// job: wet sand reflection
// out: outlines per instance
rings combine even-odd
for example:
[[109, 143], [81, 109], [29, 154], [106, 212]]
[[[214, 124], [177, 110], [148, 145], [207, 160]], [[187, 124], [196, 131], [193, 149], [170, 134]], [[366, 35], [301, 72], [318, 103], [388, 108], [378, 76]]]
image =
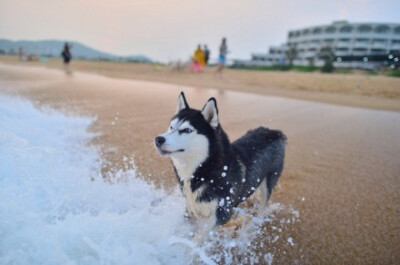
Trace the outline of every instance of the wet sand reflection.
[[200, 108], [210, 96], [217, 99], [221, 123], [231, 140], [235, 140], [251, 128], [262, 126], [281, 129], [288, 137], [287, 155], [283, 175], [272, 199], [294, 208], [300, 212], [299, 223], [290, 227], [294, 243], [273, 260], [278, 263], [290, 262], [336, 264], [347, 262], [353, 264], [393, 264], [400, 260], [400, 137], [400, 113], [347, 107], [275, 97], [271, 97], [235, 92], [220, 92], [215, 90], [185, 87], [166, 84], [114, 79], [78, 73], [68, 77], [56, 71], [0, 66], [0, 80], [13, 86], [0, 86], [0, 92], [18, 94], [33, 99], [38, 103], [98, 117], [92, 129], [99, 134], [93, 143], [99, 145], [105, 161], [103, 171], [106, 176], [111, 168], [130, 168], [129, 160], [133, 157], [143, 177], [167, 188], [175, 187], [176, 183], [170, 162], [159, 157], [153, 146], [154, 137], [165, 130], [174, 111], [178, 93], [184, 91], [191, 107]]

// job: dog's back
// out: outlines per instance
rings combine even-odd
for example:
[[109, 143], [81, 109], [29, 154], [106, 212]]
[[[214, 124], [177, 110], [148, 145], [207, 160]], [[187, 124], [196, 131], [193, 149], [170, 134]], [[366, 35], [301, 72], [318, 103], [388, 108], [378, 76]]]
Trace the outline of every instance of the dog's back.
[[284, 161], [286, 137], [282, 132], [275, 130], [270, 130], [264, 127], [260, 127], [250, 131], [242, 137], [231, 144], [235, 152], [238, 156], [239, 162], [243, 165], [245, 172], [246, 185], [242, 186], [241, 194], [250, 194], [257, 188], [264, 179], [266, 180], [265, 184], [267, 187], [267, 196], [266, 200], [268, 200], [278, 180], [283, 168]]

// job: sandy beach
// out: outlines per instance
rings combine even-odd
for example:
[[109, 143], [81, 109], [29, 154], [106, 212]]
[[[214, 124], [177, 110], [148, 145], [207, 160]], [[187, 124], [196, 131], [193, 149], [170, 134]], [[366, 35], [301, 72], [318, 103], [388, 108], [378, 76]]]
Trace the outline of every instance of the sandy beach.
[[[142, 177], [168, 189], [174, 188], [177, 184], [170, 162], [158, 156], [153, 146], [153, 138], [166, 129], [180, 91], [184, 91], [191, 107], [200, 108], [209, 97], [216, 97], [219, 107], [221, 123], [231, 140], [235, 140], [251, 128], [262, 126], [280, 129], [288, 136], [288, 142], [285, 168], [272, 200], [300, 212], [297, 221], [279, 225], [293, 238], [293, 246], [281, 239], [271, 246], [275, 264], [396, 264], [400, 259], [400, 165], [398, 161], [400, 150], [400, 79], [378, 76], [352, 75], [332, 75], [289, 73], [279, 73], [227, 70], [222, 80], [214, 79], [211, 72], [195, 75], [188, 73], [172, 73], [165, 69], [156, 69], [150, 65], [84, 62], [80, 61], [73, 62], [73, 75], [67, 75], [61, 71], [59, 61], [49, 61], [44, 67], [25, 67], [11, 58], [1, 57], [0, 61], [11, 65], [0, 64], [0, 79], [5, 85], [0, 88], [0, 93], [9, 94], [29, 99], [39, 106], [48, 106], [69, 113], [97, 117], [91, 131], [98, 134], [92, 144], [100, 148], [103, 160], [103, 173], [106, 178], [112, 178], [114, 170], [129, 168], [132, 156]], [[44, 65], [38, 62], [29, 64], [35, 66]]]
[[[237, 91], [299, 99], [350, 106], [376, 109], [400, 111], [400, 78], [390, 77], [382, 75], [373, 75], [360, 72], [353, 74], [329, 74], [313, 73], [265, 71], [258, 71], [225, 69], [223, 78], [214, 77], [215, 67], [209, 67], [199, 74], [193, 74], [186, 68], [180, 71], [172, 71], [169, 66], [139, 63], [109, 62], [105, 61], [101, 62], [76, 59], [72, 61], [71, 67], [73, 71], [92, 73], [98, 74], [113, 78], [161, 82], [176, 85], [190, 86], [196, 88], [211, 88], [226, 91]], [[41, 67], [62, 70], [62, 61], [58, 58], [50, 58], [45, 62], [20, 62], [16, 56], [0, 56], [0, 62], [15, 65]]]

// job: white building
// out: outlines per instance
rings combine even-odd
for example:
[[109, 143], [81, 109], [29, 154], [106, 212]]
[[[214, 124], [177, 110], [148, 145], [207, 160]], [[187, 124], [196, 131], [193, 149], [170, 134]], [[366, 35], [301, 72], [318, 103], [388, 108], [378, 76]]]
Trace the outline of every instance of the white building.
[[296, 50], [297, 55], [294, 64], [299, 65], [308, 65], [312, 64], [319, 66], [324, 63], [320, 58], [320, 53], [321, 49], [328, 47], [332, 50], [335, 56], [335, 67], [369, 68], [370, 69], [379, 67], [383, 65], [399, 65], [400, 45], [400, 24], [388, 23], [350, 23], [346, 21], [338, 21], [328, 25], [310, 27], [289, 31], [287, 43], [278, 47], [272, 47], [268, 54], [252, 54], [252, 60], [247, 63], [249, 65], [273, 65], [287, 63], [286, 51], [291, 48]]

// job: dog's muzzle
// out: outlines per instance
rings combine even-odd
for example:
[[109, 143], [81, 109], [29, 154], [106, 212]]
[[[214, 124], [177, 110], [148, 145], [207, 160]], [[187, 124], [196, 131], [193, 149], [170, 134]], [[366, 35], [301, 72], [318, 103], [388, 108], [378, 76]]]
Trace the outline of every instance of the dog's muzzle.
[[182, 149], [174, 150], [172, 151], [165, 148], [165, 145], [163, 149], [163, 145], [166, 143], [166, 138], [162, 136], [157, 136], [155, 139], [155, 147], [156, 145], [158, 152], [159, 150], [160, 155], [164, 156], [169, 155], [176, 153], [184, 152], [186, 150]]
[[155, 139], [155, 144], [157, 148], [159, 148], [164, 144], [166, 140], [165, 137], [161, 136], [157, 136]]

